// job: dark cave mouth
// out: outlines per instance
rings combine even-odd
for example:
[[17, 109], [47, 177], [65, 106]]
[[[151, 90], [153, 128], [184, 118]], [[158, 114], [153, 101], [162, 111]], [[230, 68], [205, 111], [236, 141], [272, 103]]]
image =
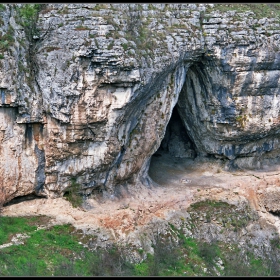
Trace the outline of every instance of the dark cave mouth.
[[159, 184], [164, 183], [160, 181], [169, 174], [172, 176], [173, 173], [180, 172], [180, 170], [184, 170], [193, 163], [194, 159], [197, 157], [196, 146], [190, 138], [185, 127], [181, 118], [178, 111], [177, 105], [175, 105], [170, 119], [167, 125], [164, 137], [157, 151], [152, 155], [149, 169], [148, 173], [151, 179]]
[[156, 152], [154, 153], [152, 157], [160, 157], [163, 153], [167, 153], [171, 156], [177, 158], [184, 158], [193, 159], [197, 156], [196, 149], [195, 145], [189, 137], [185, 127], [184, 128], [183, 122], [180, 116], [176, 105], [173, 110], [171, 117], [168, 124], [166, 128], [165, 134], [160, 146]]

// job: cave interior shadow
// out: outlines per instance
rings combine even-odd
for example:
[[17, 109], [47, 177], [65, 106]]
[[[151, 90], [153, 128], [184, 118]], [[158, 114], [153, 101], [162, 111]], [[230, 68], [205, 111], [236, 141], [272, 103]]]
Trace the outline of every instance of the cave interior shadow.
[[164, 185], [170, 183], [177, 177], [187, 172], [188, 169], [192, 164], [197, 156], [196, 146], [190, 138], [179, 114], [178, 110], [177, 103], [173, 109], [171, 117], [167, 125], [164, 137], [157, 151], [152, 155], [149, 169], [148, 173], [150, 178], [155, 182], [160, 185]]

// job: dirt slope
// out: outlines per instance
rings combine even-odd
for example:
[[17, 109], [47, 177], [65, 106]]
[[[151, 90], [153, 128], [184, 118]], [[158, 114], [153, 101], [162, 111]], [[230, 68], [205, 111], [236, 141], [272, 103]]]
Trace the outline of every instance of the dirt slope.
[[[280, 184], [279, 175], [279, 167], [275, 167], [274, 170], [250, 171], [225, 171], [220, 164], [170, 158], [167, 154], [160, 157], [153, 157], [150, 169], [150, 176], [157, 183], [154, 187], [135, 190], [121, 199], [113, 198], [109, 200], [96, 199], [92, 198], [85, 201], [82, 208], [73, 208], [70, 203], [63, 198], [51, 199], [37, 199], [25, 201], [4, 207], [3, 215], [12, 216], [46, 215], [52, 217], [52, 224], [71, 223], [76, 227], [91, 232], [103, 229], [111, 236], [103, 237], [114, 239], [124, 238], [129, 234], [138, 231], [153, 220], [165, 220], [172, 214], [188, 208], [191, 203], [208, 198], [233, 203], [248, 200], [252, 208], [256, 210], [260, 216], [265, 218], [268, 223], [277, 227], [280, 234], [280, 225], [278, 217], [268, 212], [270, 200], [269, 195], [271, 190], [275, 191]], [[275, 192], [271, 195], [275, 197]]]

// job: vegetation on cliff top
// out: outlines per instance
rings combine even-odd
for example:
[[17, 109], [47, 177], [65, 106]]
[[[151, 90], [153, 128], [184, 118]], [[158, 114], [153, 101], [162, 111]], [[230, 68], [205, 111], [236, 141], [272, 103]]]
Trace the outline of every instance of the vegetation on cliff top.
[[235, 11], [239, 13], [252, 11], [250, 12], [253, 12], [257, 17], [258, 18], [262, 18], [269, 17], [267, 18], [275, 17], [279, 17], [280, 15], [280, 4], [276, 3], [241, 3], [222, 3], [220, 4], [215, 4], [213, 7], [207, 6], [206, 12], [220, 11], [221, 12]]

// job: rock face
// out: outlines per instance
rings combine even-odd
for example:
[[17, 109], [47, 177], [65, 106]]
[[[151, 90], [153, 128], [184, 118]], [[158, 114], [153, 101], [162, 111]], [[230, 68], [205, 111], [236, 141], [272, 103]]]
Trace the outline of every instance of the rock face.
[[[15, 197], [34, 193], [41, 196], [59, 197], [75, 182], [85, 194], [101, 191], [105, 197], [116, 195], [128, 186], [143, 184], [147, 186], [152, 183], [148, 173], [151, 156], [161, 147], [177, 157], [202, 157], [213, 156], [224, 161], [227, 167], [259, 168], [279, 162], [279, 101], [280, 54], [278, 49], [280, 37], [280, 28], [277, 18], [260, 18], [254, 11], [239, 12], [232, 10], [222, 12], [213, 4], [44, 4], [34, 21], [27, 19], [27, 24], [21, 24], [22, 10], [26, 8], [26, 4], [5, 4], [0, 9], [1, 17], [0, 104], [0, 183], [1, 195], [6, 202]], [[178, 114], [171, 119], [173, 108]]]

